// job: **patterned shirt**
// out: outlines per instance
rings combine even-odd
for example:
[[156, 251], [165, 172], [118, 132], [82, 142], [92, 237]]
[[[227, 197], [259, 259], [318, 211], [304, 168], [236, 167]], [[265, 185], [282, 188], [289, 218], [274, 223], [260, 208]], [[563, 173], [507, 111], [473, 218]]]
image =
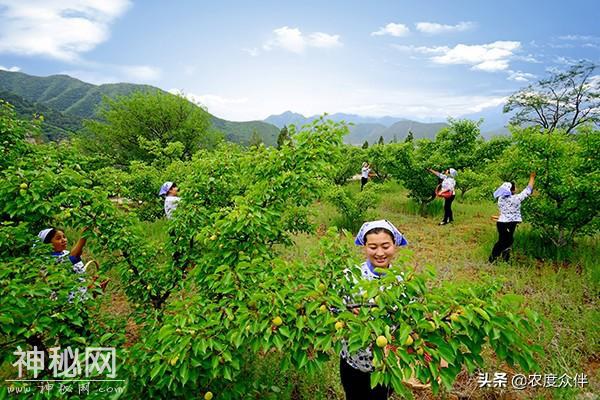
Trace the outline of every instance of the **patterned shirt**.
[[165, 199], [164, 208], [167, 219], [171, 219], [173, 211], [177, 208], [177, 204], [181, 199], [180, 197], [176, 196], [166, 196]]
[[438, 173], [437, 176], [441, 179], [443, 180], [441, 184], [441, 190], [442, 192], [447, 191], [451, 191], [454, 196], [455, 194], [455, 187], [456, 183], [455, 179], [450, 176], [445, 175], [441, 173]]
[[[347, 343], [344, 339], [342, 343], [342, 349], [340, 355], [351, 367], [360, 371], [368, 373], [374, 370], [372, 363], [373, 359], [372, 353], [370, 347], [365, 349], [358, 350], [355, 354], [349, 354]], [[360, 266], [362, 280], [363, 279], [370, 280], [379, 279], [380, 275], [375, 272], [374, 267], [367, 261]], [[398, 276], [397, 279], [402, 280], [402, 276]], [[368, 301], [373, 303], [373, 300]], [[386, 289], [382, 287], [381, 290]]]
[[370, 168], [366, 167], [364, 167], [362, 168], [361, 177], [364, 178], [369, 178]]
[[[61, 252], [52, 252], [52, 256], [56, 257], [56, 263], [62, 263], [68, 260], [71, 262], [74, 273], [79, 274], [85, 274], [86, 270], [85, 266], [79, 256], [71, 256], [69, 250], [64, 250]], [[80, 300], [85, 300], [86, 297], [87, 287], [83, 286], [78, 288], [80, 295]], [[75, 292], [70, 292], [68, 299], [69, 303], [71, 303], [75, 296]], [[81, 282], [85, 282], [85, 278], [81, 277], [78, 280]]]
[[506, 196], [498, 198], [498, 205], [500, 213], [498, 220], [498, 222], [522, 222], [521, 211], [520, 212], [521, 203], [523, 200], [532, 194], [532, 187], [527, 186], [522, 192], [516, 195]]

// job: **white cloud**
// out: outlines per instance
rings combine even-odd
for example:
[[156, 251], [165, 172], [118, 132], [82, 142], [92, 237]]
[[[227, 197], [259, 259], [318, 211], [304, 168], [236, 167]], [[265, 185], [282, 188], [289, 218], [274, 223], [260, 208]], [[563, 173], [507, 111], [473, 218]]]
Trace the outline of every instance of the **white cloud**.
[[517, 60], [532, 63], [536, 63], [538, 64], [543, 62], [541, 61], [540, 61], [535, 57], [539, 57], [543, 58], [543, 55], [534, 56], [533, 54], [529, 54], [525, 56], [520, 56], [518, 55], [514, 56], [514, 59]]
[[[262, 49], [265, 51], [269, 51], [275, 48], [280, 48], [298, 54], [303, 53], [307, 47], [324, 48], [329, 48], [342, 46], [340, 39], [340, 35], [332, 35], [321, 32], [315, 32], [305, 36], [298, 28], [292, 28], [284, 26], [273, 30], [274, 37], [263, 44]], [[252, 56], [258, 55], [258, 49], [243, 49]]]
[[428, 22], [420, 22], [415, 24], [417, 30], [423, 33], [430, 34], [437, 34], [466, 31], [471, 29], [476, 25], [472, 22], [461, 22], [455, 25], [450, 25]]
[[75, 61], [79, 59], [79, 54], [91, 50], [101, 43], [107, 40], [109, 36], [109, 26], [115, 19], [124, 14], [130, 5], [130, 0], [69, 0], [55, 1], [35, 0], [30, 1], [14, 0], [0, 0], [0, 18], [3, 22], [0, 26], [0, 53], [12, 53], [26, 55], [41, 55], [65, 61]]
[[444, 54], [451, 50], [448, 46], [430, 47], [421, 46], [407, 45], [402, 45], [392, 44], [391, 46], [396, 49], [402, 51], [409, 52], [413, 52], [427, 55], [440, 54]]
[[441, 64], [461, 64], [472, 65], [473, 69], [481, 70], [489, 72], [504, 70], [508, 68], [510, 59], [513, 55], [521, 46], [520, 42], [512, 41], [497, 41], [489, 44], [479, 45], [469, 45], [459, 44], [449, 50], [442, 55], [431, 57], [433, 62]]
[[519, 71], [506, 71], [510, 74], [509, 75], [508, 79], [512, 81], [521, 82], [528, 82], [532, 80], [537, 78], [537, 76], [533, 74]]
[[248, 103], [248, 98], [229, 98], [213, 94], [209, 94], [199, 95], [191, 93], [185, 93], [184, 91], [177, 89], [170, 89], [169, 92], [183, 97], [207, 110], [212, 114], [219, 116], [226, 115], [230, 112], [232, 107], [239, 106]]
[[10, 67], [5, 67], [1, 65], [0, 66], [0, 70], [2, 70], [12, 72], [17, 72], [21, 70], [21, 68], [16, 66]]
[[247, 53], [251, 56], [254, 57], [258, 56], [260, 52], [258, 48], [244, 48], [243, 51]]
[[100, 84], [126, 82], [131, 83], [149, 84], [153, 83], [159, 79], [161, 75], [161, 70], [155, 67], [142, 65], [120, 66], [121, 65], [102, 64], [86, 62], [81, 64], [79, 69], [63, 71], [59, 73], [68, 75], [89, 83], [100, 85]]
[[387, 35], [396, 37], [400, 37], [408, 35], [410, 33], [410, 29], [406, 25], [402, 24], [393, 23], [389, 23], [383, 27], [379, 28], [379, 30], [371, 33], [372, 36], [380, 36]]
[[308, 40], [308, 45], [312, 47], [323, 48], [337, 47], [341, 45], [341, 42], [339, 41], [340, 37], [339, 35], [331, 35], [324, 33], [320, 32], [316, 32], [309, 35]]
[[560, 36], [557, 38], [561, 40], [572, 41], [600, 41], [600, 37], [593, 36], [587, 35], [565, 35], [564, 36]]
[[115, 68], [120, 71], [121, 71], [123, 76], [130, 81], [145, 82], [157, 81], [161, 75], [161, 70], [155, 67], [143, 65], [136, 65], [134, 66], [119, 66]]
[[435, 47], [391, 45], [396, 49], [401, 51], [417, 53], [429, 56], [431, 61], [438, 64], [460, 64], [471, 65], [473, 70], [480, 70], [488, 72], [494, 72], [508, 69], [510, 60], [515, 57], [514, 53], [521, 48], [520, 42], [508, 41], [498, 41], [489, 44], [477, 45], [471, 45], [459, 44], [454, 47], [441, 46]]

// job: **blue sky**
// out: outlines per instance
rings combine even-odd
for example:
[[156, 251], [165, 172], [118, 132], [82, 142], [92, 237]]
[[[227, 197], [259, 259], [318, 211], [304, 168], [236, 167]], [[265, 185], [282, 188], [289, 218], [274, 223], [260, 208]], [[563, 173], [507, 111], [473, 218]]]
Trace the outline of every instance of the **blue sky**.
[[597, 1], [397, 1], [218, 1], [39, 0], [0, 0], [0, 68], [42, 76], [65, 73], [91, 83], [127, 82], [146, 83], [171, 91], [180, 91], [218, 116], [232, 120], [260, 119], [289, 110], [308, 115], [341, 112], [375, 116], [386, 115], [433, 121], [481, 112], [499, 107], [512, 92], [544, 76], [554, 69], [565, 69], [578, 58], [600, 62], [600, 8]]

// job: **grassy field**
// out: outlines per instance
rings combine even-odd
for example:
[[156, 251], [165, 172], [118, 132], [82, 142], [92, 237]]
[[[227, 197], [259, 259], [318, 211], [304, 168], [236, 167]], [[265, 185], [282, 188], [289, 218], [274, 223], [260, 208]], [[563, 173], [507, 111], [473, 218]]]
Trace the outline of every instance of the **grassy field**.
[[[496, 239], [495, 225], [490, 217], [497, 212], [496, 205], [490, 201], [483, 202], [457, 199], [454, 204], [454, 224], [437, 226], [443, 212], [441, 201], [435, 201], [421, 215], [417, 206], [407, 198], [405, 190], [397, 184], [388, 183], [377, 188], [382, 195], [378, 208], [368, 211], [368, 219], [386, 218], [398, 226], [409, 241], [409, 249], [414, 265], [420, 268], [430, 265], [436, 268], [438, 281], [451, 280], [468, 283], [490, 278], [503, 283], [503, 291], [523, 295], [528, 306], [542, 315], [546, 319], [533, 341], [542, 345], [546, 353], [538, 360], [541, 374], [587, 374], [589, 382], [583, 389], [548, 389], [540, 388], [517, 391], [506, 389], [479, 389], [476, 377], [462, 372], [451, 393], [439, 395], [438, 398], [503, 399], [530, 398], [594, 399], [600, 391], [600, 375], [598, 368], [600, 361], [599, 265], [599, 238], [589, 238], [578, 241], [574, 249], [568, 249], [559, 254], [543, 244], [526, 223], [517, 228], [511, 263], [488, 264], [487, 258]], [[319, 376], [308, 376], [300, 372], [282, 373], [271, 368], [271, 359], [255, 360], [255, 380], [280, 389], [277, 398], [312, 399], [344, 399], [343, 392], [339, 382], [338, 363], [335, 357]], [[113, 318], [126, 318], [130, 308], [123, 293], [119, 278], [115, 274], [106, 299]], [[295, 238], [295, 246], [283, 249], [284, 256], [290, 259], [303, 258], [317, 242], [313, 236], [300, 235]], [[333, 224], [339, 217], [334, 207], [325, 203], [317, 203], [314, 209], [314, 221], [320, 230]], [[159, 241], [165, 239], [164, 221], [157, 221], [143, 226], [150, 240]], [[516, 372], [508, 366], [499, 363], [490, 353], [484, 372]], [[137, 327], [129, 320], [127, 331], [128, 342], [136, 341]], [[429, 391], [415, 391], [415, 397], [421, 399], [434, 398]], [[89, 255], [102, 261], [104, 254]], [[349, 190], [358, 191], [358, 184], [354, 184]], [[77, 237], [76, 232], [68, 232], [70, 237]], [[346, 240], [353, 241], [351, 231]]]

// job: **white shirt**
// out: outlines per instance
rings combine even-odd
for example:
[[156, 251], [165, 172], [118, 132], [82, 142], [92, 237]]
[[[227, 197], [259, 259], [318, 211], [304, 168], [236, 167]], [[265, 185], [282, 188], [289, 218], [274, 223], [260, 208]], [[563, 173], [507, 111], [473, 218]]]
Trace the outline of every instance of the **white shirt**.
[[454, 196], [455, 194], [455, 187], [456, 183], [455, 179], [450, 176], [445, 175], [441, 173], [437, 175], [440, 179], [444, 179], [443, 180], [441, 184], [441, 190], [442, 192], [447, 191], [451, 191]]
[[527, 186], [522, 192], [516, 195], [501, 197], [498, 200], [498, 205], [500, 213], [498, 220], [498, 222], [522, 222], [521, 211], [520, 213], [521, 202], [526, 198], [531, 195], [532, 191], [531, 187]]
[[177, 208], [177, 204], [181, 199], [180, 197], [176, 196], [166, 196], [165, 198], [164, 209], [167, 219], [171, 219], [173, 211]]
[[361, 173], [362, 178], [367, 178], [368, 180], [370, 170], [371, 169], [367, 167], [363, 167], [362, 170], [362, 175]]

